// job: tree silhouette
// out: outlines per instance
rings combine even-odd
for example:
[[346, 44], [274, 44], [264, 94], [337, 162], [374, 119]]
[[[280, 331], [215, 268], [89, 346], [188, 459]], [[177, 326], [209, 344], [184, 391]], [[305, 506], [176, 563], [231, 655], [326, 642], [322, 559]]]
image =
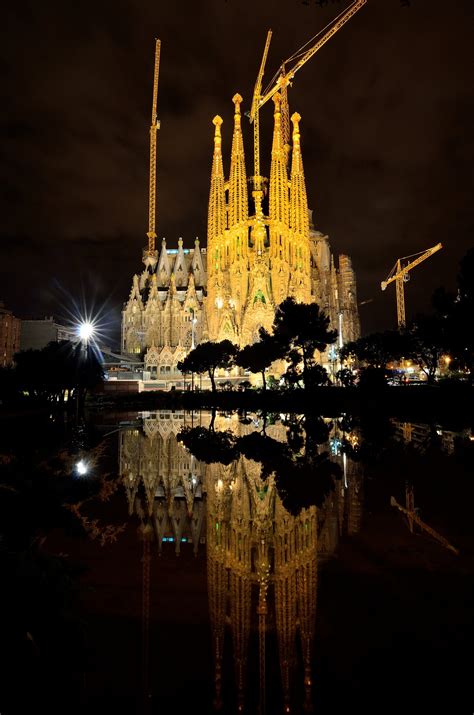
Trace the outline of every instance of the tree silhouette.
[[352, 387], [355, 382], [355, 377], [351, 370], [347, 368], [342, 368], [336, 373], [336, 377], [344, 387]]
[[443, 318], [436, 315], [420, 315], [415, 320], [408, 334], [409, 347], [406, 356], [413, 360], [425, 373], [429, 383], [434, 382], [436, 372], [442, 354], [448, 350], [449, 339], [448, 336], [448, 322]]
[[325, 498], [334, 488], [334, 479], [340, 478], [341, 472], [340, 466], [331, 460], [328, 451], [319, 449], [328, 439], [329, 427], [320, 417], [292, 415], [289, 420], [287, 442], [281, 442], [270, 437], [263, 431], [237, 437], [230, 431], [214, 432], [210, 427], [207, 431], [204, 427], [188, 428], [181, 431], [178, 437], [196, 458], [206, 463], [219, 463], [227, 465], [238, 459], [240, 454], [251, 460], [261, 463], [261, 475], [264, 480], [274, 473], [276, 487], [286, 509], [292, 514], [296, 515], [304, 508], [313, 504], [321, 506]]
[[405, 335], [393, 330], [379, 333], [374, 333], [349, 343], [342, 347], [339, 354], [342, 361], [352, 358], [356, 359], [367, 367], [385, 369], [387, 364], [404, 356], [409, 352], [409, 343]]
[[460, 262], [460, 268], [458, 276], [458, 294], [448, 305], [447, 309], [448, 331], [448, 339], [450, 351], [455, 359], [454, 365], [468, 372], [470, 382], [474, 383], [474, 322], [473, 318], [474, 312], [474, 248], [471, 248]]
[[220, 342], [205, 342], [201, 343], [184, 358], [177, 366], [180, 371], [184, 373], [195, 373], [202, 374], [207, 372], [210, 379], [213, 392], [216, 392], [215, 373], [217, 368], [230, 369], [234, 363], [234, 359], [237, 352], [237, 347], [227, 339]]
[[289, 362], [288, 375], [288, 382], [293, 383], [297, 382], [296, 376], [301, 373], [306, 388], [312, 386], [316, 377], [321, 378], [322, 374], [312, 368], [316, 366], [315, 351], [324, 352], [328, 345], [335, 342], [337, 335], [336, 331], [329, 330], [329, 317], [324, 314], [316, 303], [306, 304], [297, 303], [293, 298], [288, 298], [277, 307], [273, 325], [273, 337]]
[[103, 369], [99, 357], [90, 345], [85, 347], [81, 344], [74, 344], [69, 341], [53, 341], [40, 350], [28, 350], [15, 354], [15, 376], [19, 389], [32, 397], [52, 402], [64, 403], [65, 399], [77, 398], [82, 403], [88, 389], [93, 388], [103, 380]]
[[261, 327], [259, 332], [260, 340], [257, 342], [245, 347], [239, 351], [235, 359], [235, 363], [244, 369], [254, 373], [260, 373], [262, 377], [263, 389], [266, 390], [267, 385], [265, 371], [276, 360], [284, 356], [284, 350], [281, 344]]

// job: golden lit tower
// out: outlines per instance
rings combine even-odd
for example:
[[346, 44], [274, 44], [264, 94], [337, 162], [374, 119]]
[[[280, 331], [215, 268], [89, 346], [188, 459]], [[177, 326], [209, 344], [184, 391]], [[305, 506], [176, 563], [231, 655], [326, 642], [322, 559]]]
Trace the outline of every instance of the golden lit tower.
[[221, 260], [222, 258], [219, 251], [226, 225], [226, 213], [223, 164], [222, 159], [222, 147], [221, 126], [223, 122], [222, 118], [218, 115], [213, 118], [213, 123], [215, 127], [214, 142], [214, 149], [211, 179], [211, 184], [209, 202], [208, 225], [208, 248], [210, 252], [212, 247], [212, 256], [216, 271], [220, 268], [224, 267]]
[[229, 229], [243, 230], [243, 233], [247, 234], [248, 210], [248, 198], [244, 150], [241, 126], [241, 114], [240, 107], [242, 100], [241, 95], [235, 94], [232, 100], [235, 106], [234, 121], [234, 129], [232, 145], [229, 184], [228, 219], [228, 225]]
[[[233, 99], [235, 107], [230, 176], [227, 184], [223, 172], [221, 128], [222, 121], [219, 116], [214, 119], [215, 128], [208, 224], [208, 293], [206, 306], [210, 340], [229, 339], [242, 346], [258, 340], [259, 328], [271, 329], [276, 306], [290, 295], [300, 302], [311, 302], [317, 292], [312, 284], [312, 259], [309, 215], [300, 138], [300, 114], [294, 113], [291, 119], [293, 125], [291, 175], [289, 182], [286, 165], [287, 155], [283, 134], [280, 93], [274, 93], [274, 128], [270, 171], [268, 216], [263, 213], [263, 178], [253, 192], [254, 214], [249, 217], [244, 152], [241, 124], [241, 96], [237, 93]], [[226, 206], [226, 190], [228, 190], [228, 203]]]
[[235, 106], [234, 121], [234, 129], [232, 145], [228, 196], [228, 222], [229, 234], [227, 239], [228, 261], [230, 276], [230, 289], [233, 302], [232, 307], [235, 307], [235, 317], [238, 324], [240, 323], [241, 309], [247, 299], [248, 275], [248, 198], [244, 148], [242, 136], [240, 107], [242, 100], [241, 95], [237, 94], [232, 98]]
[[291, 118], [293, 125], [293, 145], [290, 190], [290, 220], [291, 230], [290, 253], [290, 267], [292, 274], [290, 292], [299, 302], [310, 302], [311, 287], [310, 281], [309, 230], [309, 218], [307, 197], [301, 150], [299, 124], [301, 117], [298, 113], [294, 113]]
[[219, 322], [219, 310], [223, 307], [224, 299], [223, 271], [225, 266], [223, 251], [224, 233], [226, 227], [226, 209], [223, 166], [222, 157], [222, 147], [221, 126], [223, 122], [222, 118], [218, 115], [212, 120], [215, 127], [213, 161], [212, 166], [208, 218], [208, 239], [207, 243], [208, 257], [208, 313], [209, 329], [211, 340], [217, 333]]
[[[271, 330], [276, 307], [289, 296], [306, 303], [316, 301], [329, 316], [332, 329], [339, 328], [340, 342], [356, 339], [359, 333], [355, 276], [349, 257], [343, 258], [338, 267], [332, 259], [327, 237], [315, 229], [309, 215], [300, 137], [300, 115], [292, 115], [292, 150], [290, 146], [287, 89], [295, 73], [365, 4], [366, 0], [354, 0], [350, 7], [338, 17], [332, 27], [292, 56], [280, 69], [276, 82], [262, 94], [262, 82], [271, 36], [268, 32], [249, 114], [254, 123], [254, 169], [252, 197], [249, 205], [241, 113], [242, 96], [234, 94], [234, 123], [229, 178], [224, 177], [221, 130], [222, 117], [214, 117], [214, 144], [209, 201], [207, 250], [196, 241], [194, 249], [185, 249], [181, 238], [177, 249], [168, 249], [163, 238], [159, 259], [155, 249], [155, 231], [156, 107], [159, 54], [159, 42], [156, 51], [150, 158], [150, 197], [149, 244], [144, 256], [145, 270], [134, 278], [131, 292], [122, 316], [122, 348], [124, 352], [144, 355], [145, 374], [154, 371], [164, 379], [176, 380], [178, 363], [190, 349], [203, 340], [217, 341], [227, 339], [242, 347], [258, 340], [260, 327]], [[272, 97], [274, 101], [274, 127], [269, 181], [260, 172], [259, 111]]]
[[289, 196], [288, 179], [286, 167], [286, 155], [281, 120], [281, 107], [280, 96], [277, 92], [273, 98], [275, 106], [274, 119], [274, 128], [270, 174], [269, 200], [270, 252], [272, 286], [275, 303], [279, 304], [288, 295], [289, 277], [289, 266], [288, 262], [289, 238], [288, 228], [289, 224]]

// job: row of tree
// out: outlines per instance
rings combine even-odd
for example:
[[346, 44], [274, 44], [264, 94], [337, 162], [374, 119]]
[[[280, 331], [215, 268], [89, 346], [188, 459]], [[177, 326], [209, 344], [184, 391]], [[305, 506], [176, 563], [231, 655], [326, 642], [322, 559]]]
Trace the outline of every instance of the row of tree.
[[[449, 368], [464, 373], [470, 381], [474, 381], [474, 248], [461, 260], [457, 293], [449, 293], [440, 287], [433, 296], [433, 314], [418, 316], [412, 324], [400, 331], [387, 331], [366, 336], [347, 344], [339, 350], [340, 369], [336, 376], [344, 386], [354, 385], [356, 377], [351, 367], [357, 364], [360, 386], [385, 384], [387, 376], [387, 365], [408, 359], [425, 372], [428, 382], [434, 382], [443, 355], [449, 356]], [[177, 367], [184, 373], [208, 374], [214, 392], [216, 388], [215, 373], [220, 368], [228, 370], [237, 365], [250, 373], [261, 373], [263, 389], [267, 387], [266, 370], [277, 361], [285, 361], [286, 367], [283, 377], [287, 386], [292, 387], [300, 385], [309, 388], [330, 383], [327, 372], [317, 361], [317, 354], [325, 351], [328, 346], [336, 341], [336, 331], [329, 330], [329, 319], [316, 304], [299, 304], [289, 297], [277, 308], [271, 332], [260, 328], [258, 342], [239, 349], [228, 340], [200, 343]]]
[[63, 403], [77, 399], [80, 405], [83, 401], [87, 390], [93, 388], [103, 380], [104, 374], [100, 358], [91, 346], [86, 347], [81, 343], [75, 344], [69, 341], [50, 342], [44, 349], [22, 351], [16, 354], [14, 367], [0, 370], [0, 395], [5, 399], [24, 396], [46, 402]]
[[[377, 370], [382, 378], [389, 363], [410, 360], [426, 374], [428, 382], [434, 382], [442, 358], [447, 355], [449, 370], [463, 373], [472, 384], [474, 380], [474, 249], [471, 249], [461, 261], [458, 279], [458, 289], [456, 293], [450, 293], [440, 287], [433, 296], [433, 312], [428, 315], [419, 315], [412, 324], [400, 331], [387, 331], [366, 336], [354, 342], [346, 344], [340, 351], [340, 357], [343, 362], [353, 358], [375, 376]], [[350, 381], [350, 376], [344, 371], [342, 377]]]
[[[261, 464], [261, 476], [264, 481], [274, 473], [277, 490], [285, 508], [293, 515], [298, 515], [302, 509], [314, 505], [321, 507], [329, 493], [334, 490], [336, 481], [342, 477], [342, 471], [339, 465], [330, 458], [329, 451], [324, 448], [328, 441], [331, 424], [327, 424], [321, 416], [315, 416], [291, 414], [287, 415], [284, 422], [287, 427], [286, 441], [282, 442], [269, 436], [266, 432], [266, 426], [280, 419], [277, 415], [262, 413], [262, 431], [254, 431], [239, 437], [229, 430], [214, 431], [214, 423], [215, 411], [213, 413], [209, 429], [202, 427], [185, 428], [178, 434], [178, 439], [200, 462], [230, 465], [242, 455], [248, 459]], [[245, 414], [240, 417], [241, 424], [248, 424], [250, 421]]]
[[316, 351], [322, 352], [336, 340], [336, 332], [329, 329], [329, 318], [322, 312], [317, 304], [297, 304], [293, 298], [288, 298], [277, 307], [271, 333], [260, 327], [259, 341], [240, 350], [229, 340], [201, 343], [178, 364], [178, 369], [185, 374], [189, 373], [208, 374], [214, 392], [216, 388], [215, 374], [218, 369], [228, 370], [236, 366], [253, 373], [261, 373], [264, 390], [267, 386], [266, 371], [275, 361], [283, 360], [288, 364], [284, 377], [288, 385], [294, 386], [302, 382], [306, 388], [327, 383], [329, 379], [327, 373], [316, 361]]

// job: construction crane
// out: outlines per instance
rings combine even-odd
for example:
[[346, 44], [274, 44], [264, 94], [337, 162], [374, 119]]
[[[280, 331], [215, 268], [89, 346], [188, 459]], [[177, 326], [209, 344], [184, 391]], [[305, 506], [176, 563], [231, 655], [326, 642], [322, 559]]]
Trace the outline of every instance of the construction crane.
[[149, 186], [149, 209], [148, 230], [147, 234], [148, 240], [148, 244], [147, 248], [144, 252], [144, 261], [146, 266], [153, 268], [157, 261], [157, 254], [155, 246], [156, 232], [156, 169], [157, 147], [157, 131], [160, 127], [160, 123], [157, 119], [157, 104], [159, 72], [160, 61], [161, 41], [156, 38], [155, 49], [155, 56], [152, 110], [150, 132], [150, 163]]
[[[398, 259], [396, 263], [390, 272], [386, 280], [381, 282], [381, 289], [384, 291], [391, 282], [396, 281], [397, 317], [399, 330], [406, 325], [405, 310], [404, 283], [409, 280], [409, 272], [418, 265], [442, 248], [442, 244], [438, 243], [433, 247], [421, 252], [404, 257]], [[402, 263], [403, 261], [409, 261], [404, 266]]]
[[[306, 63], [334, 34], [366, 4], [367, 0], [354, 0], [350, 5], [325, 27], [282, 64], [274, 77], [263, 94], [254, 95], [249, 121], [254, 122], [258, 115], [258, 110], [278, 92], [281, 96], [281, 104], [282, 122], [285, 144], [289, 146], [290, 130], [289, 109], [287, 95], [287, 90], [296, 74]], [[291, 62], [295, 62], [294, 66], [287, 67]], [[314, 42], [309, 48], [305, 49], [309, 44]], [[263, 70], [261, 78], [259, 74], [260, 82], [263, 76]]]
[[253, 180], [254, 192], [261, 192], [262, 180], [260, 173], [260, 152], [259, 129], [259, 109], [261, 98], [262, 81], [270, 43], [273, 31], [269, 30], [267, 36], [264, 50], [259, 71], [254, 90], [251, 110], [250, 115], [253, 122], [254, 136], [254, 173]]

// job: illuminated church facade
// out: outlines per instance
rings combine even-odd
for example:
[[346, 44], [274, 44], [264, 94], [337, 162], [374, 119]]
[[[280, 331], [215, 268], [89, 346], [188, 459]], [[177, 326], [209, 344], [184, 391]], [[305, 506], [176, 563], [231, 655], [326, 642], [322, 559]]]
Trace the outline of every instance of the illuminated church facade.
[[145, 271], [134, 276], [131, 292], [122, 314], [122, 352], [132, 354], [144, 354], [145, 366], [155, 367], [159, 373], [176, 372], [176, 365], [192, 347], [203, 341], [229, 339], [241, 348], [257, 340], [259, 327], [271, 329], [276, 307], [289, 296], [302, 303], [316, 302], [330, 318], [332, 328], [338, 331], [339, 345], [358, 338], [360, 334], [355, 273], [349, 256], [340, 255], [336, 265], [327, 237], [314, 228], [308, 204], [300, 137], [300, 115], [292, 114], [292, 147], [284, 143], [280, 99], [278, 92], [274, 97], [274, 122], [269, 181], [254, 182], [251, 198], [249, 194], [241, 125], [241, 95], [234, 95], [234, 122], [229, 177], [225, 178], [222, 152], [221, 117], [214, 117], [214, 143], [208, 216], [207, 248], [202, 248], [197, 238], [193, 249], [185, 249], [181, 238], [177, 248], [169, 249], [163, 239], [160, 252], [144, 252]]

